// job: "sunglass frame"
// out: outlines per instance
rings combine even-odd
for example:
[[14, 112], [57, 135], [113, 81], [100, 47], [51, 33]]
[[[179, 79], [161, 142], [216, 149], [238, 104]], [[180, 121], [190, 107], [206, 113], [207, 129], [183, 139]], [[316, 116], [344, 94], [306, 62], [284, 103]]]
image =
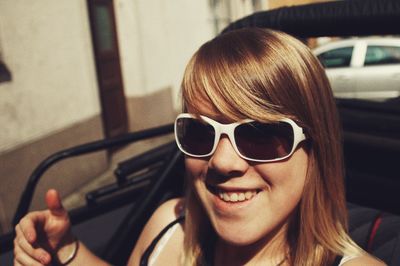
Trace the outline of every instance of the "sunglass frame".
[[[296, 124], [293, 120], [288, 118], [284, 118], [278, 121], [286, 123], [290, 125], [293, 131], [294, 136], [293, 143], [291, 150], [288, 154], [282, 157], [271, 159], [256, 159], [248, 157], [242, 154], [239, 150], [237, 146], [235, 138], [234, 133], [235, 128], [240, 125], [246, 123], [253, 122], [256, 120], [247, 119], [240, 121], [228, 124], [223, 124], [216, 121], [206, 116], [202, 115], [196, 115], [188, 113], [182, 113], [177, 116], [174, 125], [174, 133], [176, 142], [179, 149], [185, 154], [189, 156], [197, 158], [201, 158], [208, 157], [213, 155], [218, 145], [221, 135], [225, 134], [228, 138], [232, 146], [237, 154], [242, 158], [248, 161], [264, 163], [267, 162], [272, 162], [284, 160], [292, 155], [296, 149], [299, 143], [306, 139], [303, 128]], [[209, 153], [202, 155], [191, 154], [183, 149], [178, 137], [177, 129], [178, 125], [178, 120], [182, 118], [186, 118], [199, 119], [199, 117], [204, 121], [213, 127], [215, 131], [215, 136], [213, 145], [212, 149]]]

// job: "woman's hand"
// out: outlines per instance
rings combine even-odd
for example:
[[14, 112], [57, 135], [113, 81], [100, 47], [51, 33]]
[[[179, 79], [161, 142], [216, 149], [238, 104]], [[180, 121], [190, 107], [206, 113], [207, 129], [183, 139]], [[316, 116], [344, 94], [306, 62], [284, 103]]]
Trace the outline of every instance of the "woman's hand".
[[70, 245], [75, 240], [70, 230], [71, 226], [69, 217], [67, 212], [62, 205], [59, 194], [56, 190], [52, 189], [46, 193], [46, 202], [48, 209], [43, 211], [36, 211], [28, 213], [25, 217], [23, 217], [15, 229], [16, 231], [16, 236], [14, 242], [14, 266], [19, 265], [49, 265], [52, 260], [52, 254], [54, 254], [62, 247]]

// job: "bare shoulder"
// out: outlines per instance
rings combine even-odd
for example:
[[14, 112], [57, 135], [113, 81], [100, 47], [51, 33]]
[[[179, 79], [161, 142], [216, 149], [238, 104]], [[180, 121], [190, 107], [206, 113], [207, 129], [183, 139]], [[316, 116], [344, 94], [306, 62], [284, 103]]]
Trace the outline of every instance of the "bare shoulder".
[[128, 265], [138, 265], [140, 258], [145, 250], [151, 243], [156, 236], [170, 223], [178, 218], [183, 213], [184, 205], [184, 200], [181, 198], [175, 198], [165, 202], [157, 208], [148, 221], [145, 226], [141, 234], [131, 255]]
[[368, 254], [366, 254], [350, 260], [343, 264], [343, 266], [361, 266], [359, 265], [368, 266], [383, 266], [387, 265], [382, 261]]
[[177, 218], [182, 215], [184, 208], [184, 199], [182, 198], [175, 198], [167, 201], [160, 205], [153, 214], [149, 221], [154, 222], [156, 226], [158, 224], [163, 228], [169, 223]]

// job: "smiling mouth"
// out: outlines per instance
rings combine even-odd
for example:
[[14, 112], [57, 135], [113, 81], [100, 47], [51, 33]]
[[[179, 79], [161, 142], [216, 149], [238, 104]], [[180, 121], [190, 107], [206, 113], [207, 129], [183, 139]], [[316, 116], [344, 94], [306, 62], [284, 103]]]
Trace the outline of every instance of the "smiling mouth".
[[238, 202], [242, 202], [250, 200], [260, 192], [261, 190], [256, 189], [250, 190], [249, 190], [227, 191], [213, 186], [207, 185], [208, 190], [213, 194], [217, 196], [220, 199], [225, 202], [234, 203]]

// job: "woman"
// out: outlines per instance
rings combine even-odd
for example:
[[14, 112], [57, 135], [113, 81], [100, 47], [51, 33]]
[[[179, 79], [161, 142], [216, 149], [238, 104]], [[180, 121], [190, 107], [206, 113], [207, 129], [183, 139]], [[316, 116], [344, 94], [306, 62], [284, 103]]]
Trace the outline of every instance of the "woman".
[[[187, 186], [185, 199], [173, 199], [160, 206], [147, 223], [129, 260], [128, 265], [228, 265], [385, 265], [361, 250], [348, 236], [346, 210], [343, 185], [343, 165], [338, 121], [335, 104], [325, 73], [318, 61], [301, 42], [281, 32], [253, 28], [234, 31], [219, 36], [203, 45], [192, 58], [186, 69], [182, 84], [184, 114], [179, 115], [175, 123], [175, 133], [178, 146], [186, 155]], [[17, 235], [15, 243], [16, 265], [26, 265], [32, 262], [45, 264], [50, 262], [51, 254], [60, 261], [72, 265], [101, 265], [106, 263], [96, 257], [72, 236], [67, 214], [61, 205], [57, 193], [51, 189], [45, 197], [50, 210], [28, 214], [16, 228]], [[46, 245], [37, 240], [44, 237]], [[34, 228], [40, 227], [37, 233]]]

